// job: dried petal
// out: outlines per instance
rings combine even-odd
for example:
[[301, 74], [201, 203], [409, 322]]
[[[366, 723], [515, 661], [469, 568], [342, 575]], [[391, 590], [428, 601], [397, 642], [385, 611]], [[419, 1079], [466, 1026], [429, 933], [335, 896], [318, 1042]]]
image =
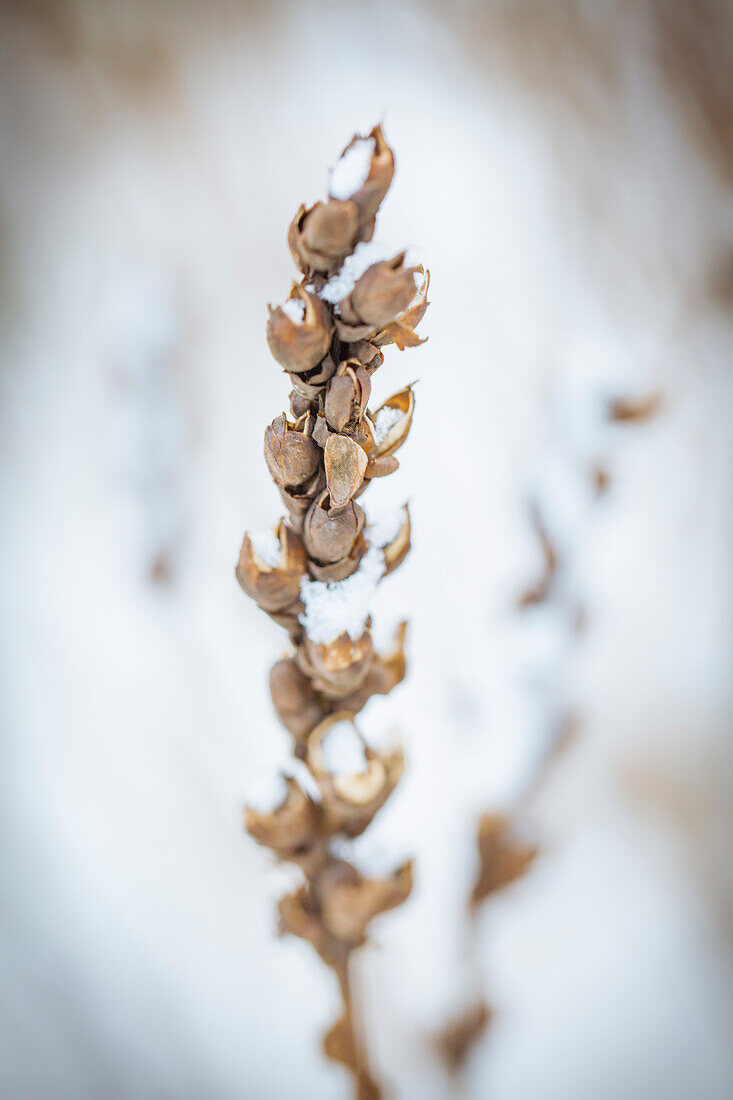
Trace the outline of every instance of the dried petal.
[[409, 508], [405, 503], [404, 508], [405, 518], [399, 531], [393, 540], [382, 548], [385, 560], [385, 577], [401, 564], [411, 547], [411, 522]]
[[490, 894], [503, 888], [522, 876], [528, 869], [536, 857], [537, 851], [535, 847], [520, 845], [511, 837], [506, 819], [502, 815], [487, 813], [480, 818], [477, 839], [480, 863], [479, 872], [471, 896], [471, 905], [475, 907]]
[[330, 427], [337, 432], [342, 431], [352, 415], [354, 403], [357, 398], [357, 383], [353, 371], [347, 371], [342, 374], [340, 373], [331, 379], [326, 394], [324, 409], [326, 418]]
[[320, 450], [311, 438], [301, 432], [296, 431], [283, 414], [275, 419], [265, 432], [264, 449], [264, 456], [271, 475], [278, 485], [288, 488], [300, 487], [317, 473], [320, 465]]
[[327, 485], [333, 507], [339, 508], [349, 502], [362, 483], [368, 460], [365, 451], [349, 436], [333, 434], [328, 438], [324, 453], [324, 459]]
[[329, 350], [333, 325], [330, 312], [322, 300], [295, 283], [288, 299], [302, 302], [304, 307], [303, 322], [294, 321], [280, 306], [275, 308], [269, 307], [270, 316], [267, 325], [267, 342], [273, 356], [287, 371], [299, 374], [311, 370], [319, 364]]
[[269, 567], [255, 552], [249, 534], [245, 535], [235, 572], [239, 584], [246, 593], [268, 612], [282, 612], [298, 601], [301, 580], [306, 570], [306, 556], [302, 542], [295, 532], [281, 522], [277, 532], [280, 543], [280, 560], [276, 568]]

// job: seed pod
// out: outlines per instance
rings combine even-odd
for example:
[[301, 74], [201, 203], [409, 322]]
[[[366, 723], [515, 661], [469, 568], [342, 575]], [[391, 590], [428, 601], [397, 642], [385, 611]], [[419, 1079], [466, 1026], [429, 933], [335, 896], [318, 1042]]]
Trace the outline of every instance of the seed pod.
[[291, 776], [284, 776], [286, 790], [280, 804], [268, 812], [260, 812], [249, 806], [244, 809], [244, 827], [258, 843], [273, 849], [281, 858], [287, 858], [288, 854], [312, 846], [319, 834], [320, 808], [304, 792], [295, 778]]
[[236, 570], [236, 577], [244, 591], [264, 609], [269, 612], [283, 611], [299, 600], [300, 582], [306, 570], [306, 557], [303, 545], [297, 534], [281, 522], [276, 532], [280, 543], [280, 557], [276, 567], [270, 566], [258, 556], [254, 549], [249, 534], [245, 534]]
[[352, 501], [339, 508], [333, 508], [327, 489], [311, 504], [306, 514], [303, 527], [303, 539], [308, 556], [323, 564], [336, 562], [350, 554], [364, 525], [364, 514], [361, 508]]
[[293, 658], [284, 658], [275, 664], [270, 673], [270, 691], [274, 707], [280, 721], [291, 734], [298, 745], [305, 746], [308, 735], [324, 718], [328, 710], [328, 704], [319, 699], [310, 681], [300, 669]]
[[386, 400], [377, 410], [375, 414], [369, 414], [374, 440], [373, 460], [390, 456], [405, 442], [411, 426], [415, 401], [412, 387], [408, 386]]
[[297, 212], [288, 230], [288, 244], [295, 263], [304, 274], [315, 272], [327, 273], [337, 268], [344, 258], [352, 252], [359, 239], [359, 210], [354, 202], [331, 199], [326, 203], [319, 202], [309, 209], [302, 205]]
[[511, 835], [507, 819], [503, 815], [486, 813], [482, 816], [479, 822], [477, 842], [480, 867], [471, 897], [471, 905], [475, 907], [490, 894], [499, 890], [513, 882], [524, 874], [535, 859], [537, 852], [536, 847], [519, 844]]
[[378, 654], [373, 665], [361, 686], [354, 692], [344, 697], [340, 702], [340, 708], [353, 714], [358, 713], [373, 694], [388, 694], [404, 679], [406, 672], [405, 641], [407, 625], [404, 621], [398, 628], [392, 650], [385, 654]]
[[384, 136], [380, 125], [372, 129], [367, 138], [356, 134], [342, 152], [342, 156], [358, 142], [372, 139], [374, 147], [368, 172], [363, 183], [349, 198], [358, 207], [360, 223], [365, 226], [372, 222], [390, 186], [394, 173], [394, 155]]
[[324, 461], [326, 480], [332, 507], [341, 508], [349, 502], [361, 485], [368, 460], [366, 453], [350, 436], [333, 434], [328, 439], [324, 452]]
[[315, 295], [310, 293], [295, 282], [288, 298], [289, 302], [299, 303], [304, 311], [302, 321], [295, 320], [280, 306], [273, 308], [268, 305], [269, 315], [266, 332], [268, 345], [273, 356], [287, 371], [299, 374], [316, 367], [328, 352], [333, 328], [330, 312], [324, 303]]
[[430, 277], [428, 271], [424, 271], [422, 265], [417, 265], [415, 271], [423, 275], [421, 286], [407, 309], [401, 313], [391, 322], [373, 336], [373, 344], [380, 347], [393, 343], [402, 351], [406, 347], [413, 347], [425, 342], [425, 339], [417, 336], [414, 330], [424, 315], [428, 306], [427, 295]]
[[371, 383], [368, 371], [357, 359], [350, 359], [341, 363], [329, 383], [326, 393], [324, 408], [325, 415], [329, 425], [335, 432], [341, 432], [353, 417], [360, 417], [367, 405], [371, 390]]
[[358, 568], [361, 560], [368, 548], [365, 538], [360, 534], [350, 554], [336, 562], [323, 565], [311, 560], [308, 561], [308, 571], [314, 579], [327, 583], [340, 581], [353, 574]]
[[291, 489], [303, 485], [317, 473], [320, 465], [320, 450], [310, 437], [298, 431], [281, 415], [266, 429], [264, 443], [264, 456], [271, 475], [278, 485]]
[[328, 699], [337, 700], [357, 690], [367, 676], [375, 658], [372, 640], [369, 631], [365, 630], [361, 637], [353, 642], [346, 632], [330, 643], [317, 644], [306, 636], [296, 651], [295, 658], [301, 670], [312, 682], [314, 688]]
[[367, 746], [352, 723], [353, 736], [359, 740], [363, 753], [363, 769], [353, 774], [334, 774], [328, 770], [323, 750], [324, 742], [335, 725], [353, 722], [352, 715], [343, 709], [328, 716], [308, 736], [306, 762], [320, 789], [324, 807], [326, 832], [337, 830], [351, 837], [359, 835], [367, 826], [395, 788], [403, 772], [404, 762], [402, 751], [398, 748], [389, 753], [379, 753]]
[[390, 323], [409, 306], [415, 296], [415, 284], [414, 275], [418, 268], [404, 268], [404, 251], [392, 259], [374, 264], [359, 279], [350, 296], [349, 303], [357, 319], [378, 329]]
[[307, 887], [301, 886], [297, 891], [282, 898], [278, 904], [278, 909], [280, 920], [279, 927], [280, 933], [294, 935], [310, 942], [326, 964], [336, 969], [344, 967], [348, 953], [346, 946], [326, 929], [322, 921], [319, 910]]
[[364, 944], [366, 928], [376, 916], [404, 902], [411, 892], [412, 884], [412, 861], [407, 861], [387, 877], [370, 879], [359, 876], [356, 881], [345, 876], [335, 879], [324, 892], [322, 904], [322, 918], [324, 926], [333, 936], [354, 947]]

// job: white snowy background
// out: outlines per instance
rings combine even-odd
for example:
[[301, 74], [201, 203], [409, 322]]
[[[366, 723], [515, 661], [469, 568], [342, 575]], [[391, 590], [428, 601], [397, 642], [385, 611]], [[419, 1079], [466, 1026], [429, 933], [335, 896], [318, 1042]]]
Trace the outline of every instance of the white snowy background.
[[[260, 456], [263, 428], [286, 404], [287, 386], [264, 345], [265, 302], [283, 300], [293, 273], [284, 233], [298, 202], [322, 196], [327, 169], [351, 135], [382, 118], [399, 163], [376, 239], [414, 248], [434, 272], [423, 349], [390, 353], [374, 384], [378, 401], [418, 377], [416, 419], [397, 474], [372, 490], [378, 504], [411, 503], [414, 551], [379, 594], [379, 630], [409, 614], [411, 676], [390, 698], [373, 700], [362, 724], [368, 737], [404, 736], [410, 765], [400, 789], [359, 846], [368, 865], [416, 856], [414, 897], [380, 922], [358, 973], [374, 1057], [397, 1097], [435, 1100], [455, 1094], [431, 1047], [431, 1034], [481, 985], [498, 1015], [461, 1084], [471, 1100], [722, 1100], [733, 1093], [731, 798], [731, 471], [733, 246], [730, 9], [721, 3], [356, 3], [35, 3], [4, 4], [0, 24], [0, 588], [2, 655], [0, 1094], [4, 1100], [335, 1100], [349, 1094], [346, 1073], [321, 1059], [317, 1041], [338, 1008], [334, 980], [304, 943], [275, 938], [274, 902], [293, 879], [240, 831], [240, 804], [286, 760], [288, 744], [272, 713], [265, 676], [284, 646], [281, 632], [239, 591], [232, 574], [243, 531], [275, 520], [279, 503]], [[522, 819], [544, 850], [534, 870], [483, 912], [480, 978], [466, 962], [463, 906], [474, 868], [473, 833], [478, 812], [511, 803], [552, 732], [572, 713], [580, 730]], [[518, 612], [517, 597], [542, 574], [541, 556], [528, 512], [538, 506], [560, 557], [557, 588], [547, 605]], [[645, 424], [609, 424], [608, 399], [661, 394], [659, 413]], [[608, 470], [608, 492], [593, 494], [595, 466]]]

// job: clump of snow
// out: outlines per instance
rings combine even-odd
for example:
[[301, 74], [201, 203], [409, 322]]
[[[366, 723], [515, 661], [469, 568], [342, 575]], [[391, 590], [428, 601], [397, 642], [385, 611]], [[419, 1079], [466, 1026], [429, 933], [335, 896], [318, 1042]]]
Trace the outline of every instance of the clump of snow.
[[294, 323], [299, 324], [303, 322], [305, 315], [305, 304], [301, 299], [295, 298], [289, 298], [282, 304], [281, 309]]
[[268, 813], [279, 807], [285, 800], [287, 789], [282, 773], [268, 769], [261, 772], [250, 788], [245, 799], [246, 805], [260, 813]]
[[281, 552], [281, 545], [278, 537], [273, 529], [270, 528], [248, 533], [252, 548], [257, 556], [268, 568], [273, 569], [277, 568], [280, 562]]
[[344, 153], [330, 173], [329, 193], [333, 198], [344, 201], [349, 199], [362, 188], [368, 176], [375, 147], [375, 142], [373, 138], [357, 140]]
[[372, 241], [359, 243], [351, 255], [347, 256], [338, 272], [328, 280], [319, 292], [319, 296], [324, 300], [332, 304], [336, 304], [351, 294], [357, 281], [366, 271], [372, 265], [392, 257], [395, 253]]
[[374, 423], [374, 440], [377, 445], [381, 444], [386, 437], [391, 428], [403, 417], [403, 412], [395, 406], [383, 406], [377, 413]]
[[366, 764], [363, 741], [351, 721], [343, 720], [335, 723], [328, 729], [321, 744], [324, 768], [332, 775], [354, 775], [366, 771]]
[[405, 521], [406, 516], [404, 506], [387, 509], [375, 517], [370, 517], [366, 533], [367, 541], [371, 547], [383, 548], [391, 543], [398, 535]]
[[306, 611], [299, 618], [308, 636], [315, 644], [328, 644], [345, 632], [354, 642], [362, 635], [370, 610], [372, 599], [385, 568], [384, 555], [379, 547], [371, 547], [362, 559], [356, 572], [342, 581], [334, 582], [319, 582], [303, 577], [299, 592]]

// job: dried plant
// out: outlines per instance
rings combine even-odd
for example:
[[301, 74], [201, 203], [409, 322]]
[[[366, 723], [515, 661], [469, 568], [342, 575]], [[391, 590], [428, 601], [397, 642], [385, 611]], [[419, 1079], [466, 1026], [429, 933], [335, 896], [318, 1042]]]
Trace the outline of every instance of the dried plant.
[[[386, 260], [371, 244], [377, 211], [394, 177], [394, 155], [378, 125], [368, 136], [354, 136], [331, 174], [328, 200], [298, 210], [288, 232], [289, 248], [302, 276], [282, 306], [269, 307], [268, 347], [291, 381], [290, 414], [280, 414], [265, 431], [264, 457], [287, 513], [274, 530], [245, 535], [235, 574], [243, 590], [290, 634], [291, 652], [275, 664], [270, 675], [271, 696], [279, 719], [292, 736], [295, 761], [280, 804], [265, 813], [249, 806], [244, 813], [246, 830], [280, 859], [300, 866], [304, 883], [279, 903], [280, 931], [307, 939], [338, 978], [344, 1012], [324, 1038], [324, 1053], [352, 1070], [359, 1099], [380, 1096], [355, 1018], [350, 971], [352, 952], [366, 942], [368, 926], [375, 916], [405, 901], [412, 886], [411, 862], [405, 863], [385, 877], [368, 877], [340, 855], [342, 841], [361, 835], [399, 782], [403, 769], [402, 750], [379, 751], [365, 743], [353, 721], [372, 695], [389, 693], [405, 676], [405, 623], [400, 626], [391, 653], [376, 654], [370, 631], [369, 603], [378, 582], [399, 565], [410, 549], [411, 529], [408, 507], [369, 523], [358, 500], [371, 481], [398, 469], [397, 451], [409, 435], [415, 400], [410, 386], [370, 411], [371, 378], [383, 361], [382, 347], [393, 343], [401, 349], [423, 342], [414, 332], [427, 307], [428, 272], [406, 265], [404, 251]], [[297, 778], [304, 766], [311, 779]]]

